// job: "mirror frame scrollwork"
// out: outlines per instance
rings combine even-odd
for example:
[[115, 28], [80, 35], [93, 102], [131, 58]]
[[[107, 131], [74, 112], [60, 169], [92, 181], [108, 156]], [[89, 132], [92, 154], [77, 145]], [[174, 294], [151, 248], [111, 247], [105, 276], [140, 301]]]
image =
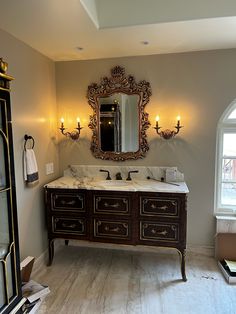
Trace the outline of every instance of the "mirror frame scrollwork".
[[[144, 157], [149, 148], [147, 141], [146, 131], [149, 127], [150, 123], [148, 120], [148, 113], [146, 113], [144, 109], [152, 93], [150, 83], [144, 80], [137, 83], [132, 75], [125, 76], [125, 69], [120, 66], [116, 66], [111, 69], [111, 78], [103, 77], [100, 84], [93, 83], [88, 86], [87, 96], [89, 105], [93, 108], [93, 115], [90, 116], [90, 122], [88, 126], [92, 131], [91, 150], [95, 158], [99, 158], [104, 160], [123, 161], [131, 159], [135, 160]], [[100, 147], [99, 138], [99, 114], [100, 106], [98, 101], [100, 97], [109, 97], [114, 93], [124, 93], [128, 95], [132, 95], [136, 94], [139, 95], [139, 149], [134, 152], [120, 152], [102, 151]]]

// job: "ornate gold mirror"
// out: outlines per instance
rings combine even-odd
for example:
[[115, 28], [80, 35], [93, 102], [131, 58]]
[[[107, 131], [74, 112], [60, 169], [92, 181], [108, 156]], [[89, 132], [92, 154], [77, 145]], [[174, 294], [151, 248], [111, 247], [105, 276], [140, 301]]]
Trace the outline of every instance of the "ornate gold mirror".
[[89, 126], [92, 130], [91, 150], [94, 156], [102, 159], [120, 161], [131, 159], [143, 158], [149, 149], [146, 138], [146, 131], [150, 124], [148, 120], [148, 114], [143, 110], [148, 102], [151, 95], [151, 88], [149, 83], [144, 80], [136, 83], [134, 77], [130, 75], [126, 77], [124, 67], [117, 66], [111, 69], [111, 78], [106, 77], [102, 78], [100, 85], [94, 83], [89, 86], [87, 94], [88, 101], [93, 110], [93, 114], [90, 118]]

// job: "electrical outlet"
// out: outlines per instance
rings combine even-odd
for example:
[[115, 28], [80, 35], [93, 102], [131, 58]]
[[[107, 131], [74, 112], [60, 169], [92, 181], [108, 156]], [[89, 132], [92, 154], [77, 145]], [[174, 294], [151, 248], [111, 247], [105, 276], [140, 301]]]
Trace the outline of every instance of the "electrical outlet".
[[53, 174], [54, 172], [54, 165], [51, 161], [51, 163], [47, 163], [46, 166], [46, 175]]

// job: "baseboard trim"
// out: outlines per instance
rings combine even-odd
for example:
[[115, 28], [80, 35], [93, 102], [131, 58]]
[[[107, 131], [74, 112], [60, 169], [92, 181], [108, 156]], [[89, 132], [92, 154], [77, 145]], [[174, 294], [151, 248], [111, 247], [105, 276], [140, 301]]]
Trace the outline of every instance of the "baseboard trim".
[[187, 253], [193, 254], [197, 254], [211, 257], [214, 257], [215, 251], [214, 246], [207, 246], [191, 245], [187, 245], [187, 250], [186, 248]]
[[[36, 258], [34, 263], [33, 270], [31, 276], [32, 277], [34, 277], [34, 273], [35, 275], [40, 269], [46, 267], [48, 263], [48, 249], [46, 249], [40, 256]], [[64, 241], [60, 239], [56, 241], [54, 241], [54, 252], [56, 255], [56, 253], [62, 245]]]

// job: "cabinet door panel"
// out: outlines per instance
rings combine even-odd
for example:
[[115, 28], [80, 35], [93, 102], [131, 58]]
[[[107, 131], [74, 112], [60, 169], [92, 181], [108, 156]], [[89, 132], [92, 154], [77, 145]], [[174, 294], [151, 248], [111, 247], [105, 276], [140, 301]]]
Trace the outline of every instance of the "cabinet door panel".
[[0, 313], [10, 313], [13, 308], [14, 308], [22, 298], [21, 289], [19, 251], [17, 218], [16, 199], [15, 188], [13, 147], [12, 134], [10, 96], [10, 82], [13, 78], [4, 73], [0, 73], [0, 154]]

